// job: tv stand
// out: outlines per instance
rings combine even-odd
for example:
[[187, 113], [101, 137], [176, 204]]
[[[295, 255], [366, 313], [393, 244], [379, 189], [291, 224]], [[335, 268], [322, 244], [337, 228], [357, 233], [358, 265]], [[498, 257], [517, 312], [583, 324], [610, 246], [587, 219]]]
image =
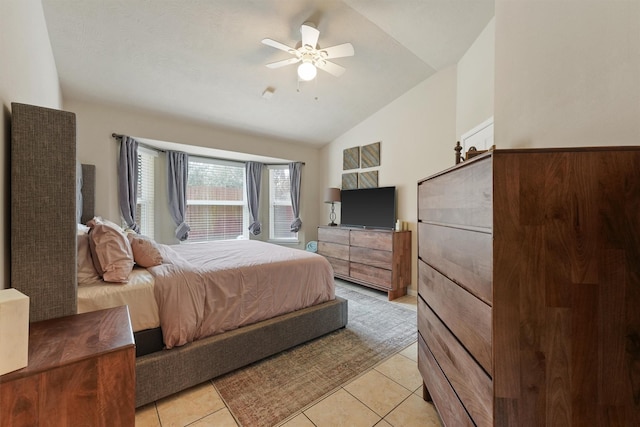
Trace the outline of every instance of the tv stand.
[[333, 267], [335, 277], [387, 292], [389, 301], [404, 295], [411, 282], [411, 231], [400, 231], [360, 228], [320, 226], [318, 230], [318, 253], [326, 257]]

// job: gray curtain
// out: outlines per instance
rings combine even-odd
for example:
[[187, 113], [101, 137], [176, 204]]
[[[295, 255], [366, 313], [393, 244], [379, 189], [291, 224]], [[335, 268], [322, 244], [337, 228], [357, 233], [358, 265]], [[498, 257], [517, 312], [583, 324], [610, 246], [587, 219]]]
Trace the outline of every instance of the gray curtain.
[[260, 194], [261, 180], [263, 165], [262, 163], [254, 162], [247, 162], [245, 165], [246, 172], [247, 190], [248, 208], [250, 216], [250, 220], [249, 231], [254, 235], [259, 235], [261, 232], [261, 224], [258, 218]]
[[302, 162], [295, 162], [293, 163], [289, 163], [290, 189], [290, 193], [293, 213], [294, 215], [294, 220], [291, 224], [290, 229], [291, 232], [298, 232], [302, 226], [302, 222], [299, 216], [300, 214], [300, 197], [301, 175]]
[[134, 139], [128, 136], [122, 136], [118, 166], [119, 200], [120, 212], [128, 228], [133, 229], [137, 234], [141, 230], [135, 221], [136, 217], [137, 191], [137, 156], [138, 142]]
[[181, 241], [187, 240], [190, 229], [189, 225], [185, 222], [186, 212], [186, 193], [188, 177], [188, 156], [185, 152], [167, 151], [167, 170], [169, 210], [172, 217], [177, 226], [175, 232], [175, 236]]

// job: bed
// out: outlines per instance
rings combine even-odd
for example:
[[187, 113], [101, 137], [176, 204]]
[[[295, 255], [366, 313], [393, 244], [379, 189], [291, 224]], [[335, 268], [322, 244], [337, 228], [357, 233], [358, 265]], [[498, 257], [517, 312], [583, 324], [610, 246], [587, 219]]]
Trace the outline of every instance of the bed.
[[[202, 338], [196, 336], [193, 341], [172, 343], [172, 349], [158, 349], [159, 339], [166, 338], [166, 332], [153, 328], [135, 331], [136, 344], [143, 348], [136, 360], [136, 407], [149, 403], [251, 363], [343, 327], [347, 324], [347, 301], [336, 297], [332, 289], [321, 301], [309, 300], [304, 304], [308, 306], [291, 311], [290, 306], [275, 310], [271, 315], [254, 318], [248, 316], [237, 324], [232, 322], [229, 330], [216, 330]], [[198, 259], [200, 269], [207, 261], [189, 252], [202, 253], [201, 244], [170, 246], [181, 256], [191, 260]], [[271, 251], [279, 248], [266, 243], [246, 241], [233, 242], [218, 242], [217, 257], [231, 245], [236, 248], [231, 253], [236, 256], [238, 244], [253, 245], [268, 245]], [[224, 274], [256, 274], [256, 270], [246, 270], [247, 265], [237, 265], [225, 264]], [[83, 179], [83, 200], [91, 198], [92, 190], [88, 187], [94, 179]], [[287, 253], [294, 251], [316, 259], [319, 255], [288, 248]], [[90, 173], [90, 165], [83, 165], [83, 176]], [[276, 285], [282, 280], [282, 268], [277, 273]], [[287, 290], [291, 292], [296, 282], [287, 282]], [[83, 219], [94, 214], [83, 209]], [[158, 316], [162, 322], [162, 309], [158, 306]], [[83, 294], [84, 286], [78, 288], [78, 296]], [[82, 203], [88, 208], [94, 203]], [[164, 264], [148, 270], [163, 268]], [[333, 284], [333, 276], [331, 271], [330, 276]], [[157, 274], [153, 280], [159, 280]]]
[[[77, 222], [75, 208], [79, 204], [76, 193], [75, 130], [75, 114], [67, 112], [22, 104], [12, 104], [12, 232], [11, 271], [12, 285], [30, 297], [30, 321], [37, 321], [76, 313], [78, 300], [77, 270]], [[204, 337], [168, 350], [151, 351], [136, 358], [136, 408], [346, 326], [347, 320], [347, 301], [338, 297], [325, 301], [262, 320], [254, 320], [235, 328]], [[82, 222], [94, 217], [95, 165], [82, 165]], [[135, 333], [137, 348], [151, 334], [157, 342], [159, 328], [147, 328], [148, 324]], [[33, 227], [33, 224], [50, 224], [54, 222], [57, 227], [47, 227], [45, 236], [42, 227]], [[20, 190], [26, 187], [37, 189], [38, 197]]]
[[[146, 250], [133, 250], [132, 258], [143, 257], [139, 263], [148, 268], [135, 267], [128, 273], [131, 264], [121, 275], [123, 283], [104, 282], [93, 266], [99, 247], [89, 248], [93, 236], [78, 226], [78, 314], [128, 304], [133, 330], [143, 341], [137, 350], [138, 357], [163, 348], [169, 349], [187, 344], [196, 340], [228, 331], [297, 310], [335, 299], [335, 286], [331, 266], [324, 258], [312, 253], [252, 240], [231, 240], [174, 245], [157, 244], [148, 238], [132, 234], [128, 235], [136, 249], [141, 247], [136, 242], [143, 242]], [[109, 229], [114, 238], [124, 243], [128, 238], [116, 224], [110, 224]], [[161, 334], [150, 331], [161, 326]], [[157, 342], [148, 342], [151, 337]]]

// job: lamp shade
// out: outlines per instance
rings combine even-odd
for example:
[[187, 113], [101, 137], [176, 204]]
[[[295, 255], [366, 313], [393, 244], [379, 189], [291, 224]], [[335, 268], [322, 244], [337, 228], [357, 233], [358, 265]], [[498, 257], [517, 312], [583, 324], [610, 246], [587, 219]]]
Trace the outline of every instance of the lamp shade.
[[340, 196], [342, 191], [338, 188], [328, 188], [325, 190], [324, 199], [324, 203], [340, 202], [341, 198]]

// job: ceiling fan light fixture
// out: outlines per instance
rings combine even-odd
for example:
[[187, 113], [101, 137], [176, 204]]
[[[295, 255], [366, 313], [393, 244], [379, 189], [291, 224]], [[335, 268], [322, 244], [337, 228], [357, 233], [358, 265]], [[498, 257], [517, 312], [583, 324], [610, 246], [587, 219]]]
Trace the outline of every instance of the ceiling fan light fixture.
[[273, 69], [292, 64], [298, 64], [297, 71], [299, 81], [310, 81], [316, 78], [318, 68], [329, 74], [338, 77], [344, 73], [345, 68], [328, 60], [332, 59], [353, 56], [355, 52], [351, 43], [343, 43], [338, 45], [327, 47], [321, 49], [318, 45], [318, 39], [320, 34], [315, 24], [306, 21], [300, 28], [301, 36], [301, 40], [297, 43], [295, 48], [290, 47], [273, 39], [266, 38], [262, 39], [262, 43], [266, 45], [286, 52], [292, 55], [290, 58], [266, 64], [267, 67]]
[[298, 76], [301, 80], [306, 81], [310, 81], [315, 78], [317, 74], [317, 70], [315, 66], [310, 62], [305, 61], [299, 65], [297, 70]]

